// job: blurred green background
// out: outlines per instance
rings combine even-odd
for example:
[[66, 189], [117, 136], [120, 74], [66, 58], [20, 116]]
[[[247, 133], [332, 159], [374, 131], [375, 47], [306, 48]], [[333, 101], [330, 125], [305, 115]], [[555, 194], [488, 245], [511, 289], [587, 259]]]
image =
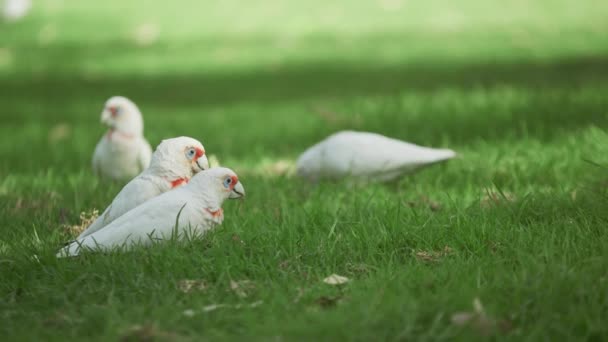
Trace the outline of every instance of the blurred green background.
[[[132, 98], [141, 108], [146, 120], [146, 134], [154, 146], [163, 138], [186, 133], [201, 139], [212, 153], [241, 160], [263, 156], [294, 156], [307, 145], [338, 129], [349, 128], [376, 131], [423, 144], [467, 144], [478, 139], [491, 140], [531, 132], [545, 139], [559, 133], [560, 129], [607, 123], [605, 112], [598, 111], [599, 103], [605, 105], [608, 8], [603, 1], [512, 1], [506, 2], [470, 0], [448, 1], [416, 1], [394, 0], [370, 1], [256, 1], [245, 4], [239, 1], [175, 1], [170, 3], [149, 1], [84, 1], [36, 0], [29, 15], [17, 22], [2, 22], [0, 40], [1, 154], [8, 155], [15, 145], [33, 144], [46, 146], [44, 156], [3, 165], [0, 172], [39, 170], [40, 164], [71, 168], [86, 164], [96, 139], [103, 132], [98, 122], [102, 104], [110, 96], [119, 94]], [[70, 134], [54, 144], [46, 145], [48, 130], [58, 124], [67, 124]], [[565, 111], [548, 113], [536, 104], [524, 105], [526, 98], [538, 96], [542, 101], [557, 103]], [[498, 109], [481, 99], [488, 90], [505, 105]], [[464, 96], [478, 108], [472, 111], [455, 104]], [[564, 92], [579, 106], [574, 115], [565, 102]], [[583, 91], [591, 84], [600, 91], [593, 95]], [[66, 159], [60, 154], [66, 149], [76, 152]]]
[[[608, 160], [608, 1], [559, 0], [511, 1], [455, 0], [298, 1], [294, 0], [211, 1], [34, 0], [32, 10], [19, 21], [0, 21], [0, 334], [16, 340], [114, 339], [149, 335], [162, 340], [238, 339], [255, 336], [262, 340], [345, 340], [478, 339], [488, 335], [517, 340], [601, 340], [608, 334], [606, 285], [608, 262], [606, 167]], [[105, 130], [99, 122], [103, 103], [112, 95], [126, 95], [139, 105], [145, 120], [145, 135], [154, 147], [164, 138], [187, 134], [202, 141], [207, 151], [238, 173], [247, 190], [247, 201], [226, 204], [226, 222], [202, 241], [187, 245], [137, 251], [123, 255], [92, 255], [69, 261], [54, 259], [57, 248], [69, 237], [62, 226], [80, 224], [79, 212], [104, 208], [123, 185], [102, 183], [91, 175], [90, 165], [93, 149]], [[341, 128], [372, 131], [419, 144], [456, 149], [460, 157], [389, 185], [353, 186], [349, 181], [311, 186], [283, 174], [284, 169], [307, 147]], [[474, 297], [482, 301], [493, 326], [462, 327], [450, 321], [454, 312], [471, 311]], [[182, 279], [206, 279], [208, 290], [184, 294], [176, 286]], [[246, 298], [235, 295], [230, 282], [249, 279], [258, 287]], [[202, 314], [200, 308], [218, 303], [243, 307], [259, 300], [264, 303], [254, 309], [224, 309]], [[331, 272], [347, 276], [352, 282], [338, 289], [321, 282]], [[194, 317], [184, 317], [185, 310], [199, 310]]]

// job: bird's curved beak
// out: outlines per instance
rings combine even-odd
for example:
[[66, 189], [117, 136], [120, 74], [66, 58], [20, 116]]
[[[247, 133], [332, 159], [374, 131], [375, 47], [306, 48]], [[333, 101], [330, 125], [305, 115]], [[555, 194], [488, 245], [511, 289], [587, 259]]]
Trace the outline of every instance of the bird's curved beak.
[[238, 182], [235, 186], [231, 192], [229, 196], [230, 199], [236, 199], [241, 198], [245, 196], [245, 190], [241, 182]]
[[112, 126], [112, 113], [106, 108], [102, 111], [101, 118], [101, 123], [110, 126]]
[[207, 155], [204, 155], [200, 157], [193, 163], [196, 165], [193, 165], [192, 169], [194, 173], [195, 174], [201, 171], [208, 170], [209, 168], [209, 162], [206, 156]]

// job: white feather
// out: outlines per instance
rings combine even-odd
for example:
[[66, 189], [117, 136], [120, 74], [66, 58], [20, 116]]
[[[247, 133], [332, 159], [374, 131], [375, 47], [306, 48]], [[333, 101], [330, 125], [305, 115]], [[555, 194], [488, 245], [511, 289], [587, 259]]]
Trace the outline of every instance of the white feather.
[[[115, 180], [126, 180], [131, 179], [147, 168], [151, 160], [152, 148], [143, 135], [143, 118], [137, 106], [127, 98], [117, 96], [109, 99], [106, 103], [102, 112], [102, 122], [110, 126], [109, 130], [101, 139], [96, 146], [93, 157], [93, 170], [98, 176]], [[121, 111], [118, 115], [112, 115], [110, 107]]]
[[343, 131], [334, 134], [305, 151], [299, 158], [296, 165], [298, 175], [310, 180], [329, 179], [335, 179], [347, 176], [379, 181], [390, 181], [424, 166], [450, 159], [455, 156], [455, 152], [448, 149], [437, 149], [425, 147], [386, 137], [375, 133], [348, 131]]
[[80, 239], [99, 230], [133, 208], [158, 195], [173, 188], [172, 182], [182, 180], [186, 182], [196, 173], [209, 167], [207, 158], [204, 154], [197, 159], [188, 159], [185, 152], [191, 148], [197, 148], [204, 151], [204, 147], [198, 140], [188, 137], [178, 137], [170, 139], [163, 140], [154, 153], [149, 167], [126, 185], [118, 194], [107, 209], [84, 231], [77, 237]]
[[31, 0], [4, 0], [3, 15], [7, 20], [11, 21], [15, 21], [20, 19], [24, 17], [30, 10], [32, 5]]
[[[213, 168], [195, 175], [190, 183], [175, 190], [167, 192], [148, 201], [126, 213], [99, 231], [73, 242], [58, 253], [58, 257], [78, 255], [83, 248], [107, 250], [115, 248], [128, 248], [136, 244], [149, 245], [154, 240], [163, 240], [171, 238], [175, 232], [176, 224], [178, 236], [183, 237], [185, 233], [202, 233], [223, 222], [223, 214], [215, 216], [210, 212], [220, 210], [223, 202], [234, 194], [244, 195], [244, 189], [232, 170], [225, 168]], [[236, 180], [231, 188], [226, 188], [224, 184], [225, 178], [232, 178]]]

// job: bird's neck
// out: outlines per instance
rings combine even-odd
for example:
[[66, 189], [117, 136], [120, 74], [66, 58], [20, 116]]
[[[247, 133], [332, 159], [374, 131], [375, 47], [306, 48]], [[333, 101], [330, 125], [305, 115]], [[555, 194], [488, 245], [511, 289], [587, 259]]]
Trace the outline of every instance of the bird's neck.
[[126, 140], [131, 140], [136, 138], [138, 136], [133, 133], [125, 132], [112, 127], [111, 126], [106, 134], [106, 139], [110, 141], [117, 140], [115, 139]]
[[191, 176], [185, 173], [180, 173], [173, 171], [161, 168], [156, 165], [150, 165], [150, 167], [143, 172], [148, 176], [154, 178], [154, 182], [158, 184], [162, 184], [163, 189], [167, 190], [179, 187], [186, 184], [190, 181]]

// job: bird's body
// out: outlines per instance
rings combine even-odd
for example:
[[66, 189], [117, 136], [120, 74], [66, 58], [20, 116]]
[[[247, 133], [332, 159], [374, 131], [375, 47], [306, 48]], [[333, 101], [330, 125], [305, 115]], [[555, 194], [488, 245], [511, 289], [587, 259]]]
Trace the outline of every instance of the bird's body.
[[31, 0], [4, 0], [4, 4], [2, 14], [5, 19], [9, 21], [16, 21], [22, 18], [27, 15], [30, 10], [32, 5]]
[[82, 249], [95, 249], [108, 250], [116, 248], [129, 248], [136, 244], [149, 245], [155, 240], [165, 240], [175, 236], [182, 237], [186, 234], [200, 234], [223, 222], [223, 211], [221, 207], [225, 199], [244, 196], [244, 188], [232, 170], [224, 168], [213, 168], [202, 172], [193, 177], [190, 183], [177, 189], [162, 194], [151, 199], [123, 215], [102, 229], [85, 237], [74, 241], [59, 252], [57, 256], [74, 256], [79, 254]]
[[93, 171], [100, 177], [118, 181], [132, 179], [148, 167], [152, 154], [152, 148], [143, 135], [143, 118], [137, 106], [127, 98], [117, 96], [109, 99], [106, 103], [102, 112], [101, 122], [109, 126], [109, 130], [101, 139], [96, 146], [93, 157]]
[[343, 131], [334, 134], [305, 151], [297, 161], [297, 175], [310, 180], [329, 179], [336, 179], [349, 176], [374, 181], [390, 181], [424, 166], [450, 159], [455, 156], [454, 151], [447, 149], [437, 149], [425, 147], [386, 137], [375, 133], [348, 131]]
[[107, 209], [85, 230], [77, 237], [80, 239], [101, 229], [125, 213], [152, 198], [186, 183], [198, 172], [209, 168], [203, 145], [198, 140], [188, 137], [180, 137], [163, 140], [154, 153], [149, 167], [123, 187]]
[[93, 160], [93, 168], [96, 174], [108, 179], [117, 180], [131, 179], [147, 168], [151, 160], [152, 150], [145, 138], [122, 135], [118, 132], [109, 131], [98, 143], [95, 150]]

